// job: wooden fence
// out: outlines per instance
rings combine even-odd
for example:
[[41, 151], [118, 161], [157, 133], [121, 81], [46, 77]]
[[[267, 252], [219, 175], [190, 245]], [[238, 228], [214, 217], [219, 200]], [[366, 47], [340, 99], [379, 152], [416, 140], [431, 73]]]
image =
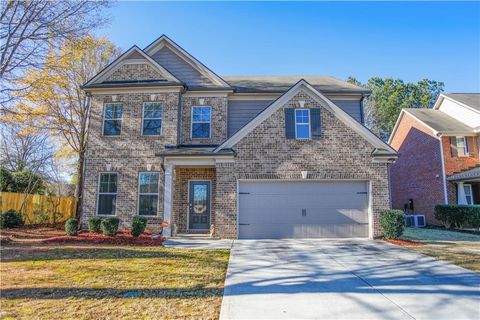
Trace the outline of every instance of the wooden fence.
[[6, 192], [0, 192], [0, 208], [3, 213], [10, 209], [13, 209], [21, 213], [26, 225], [37, 224], [51, 224], [63, 222], [72, 217], [75, 217], [77, 203], [75, 197], [41, 195], [35, 194], [12, 193]]

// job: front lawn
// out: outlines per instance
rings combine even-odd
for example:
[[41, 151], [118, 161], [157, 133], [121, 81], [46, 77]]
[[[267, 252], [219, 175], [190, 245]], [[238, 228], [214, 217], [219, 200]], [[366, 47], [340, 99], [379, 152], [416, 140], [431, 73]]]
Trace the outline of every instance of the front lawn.
[[448, 230], [424, 228], [406, 228], [402, 238], [404, 239], [417, 241], [422, 243], [422, 246], [409, 247], [410, 249], [418, 251], [440, 260], [443, 260], [473, 271], [480, 272], [480, 235], [452, 231]]
[[224, 279], [228, 262], [229, 250], [190, 250], [158, 247], [62, 245], [42, 244], [32, 241], [20, 243], [12, 243], [2, 247], [1, 276], [1, 305], [0, 318], [45, 319], [128, 319], [165, 318], [170, 319], [189, 318], [218, 319], [222, 299]]

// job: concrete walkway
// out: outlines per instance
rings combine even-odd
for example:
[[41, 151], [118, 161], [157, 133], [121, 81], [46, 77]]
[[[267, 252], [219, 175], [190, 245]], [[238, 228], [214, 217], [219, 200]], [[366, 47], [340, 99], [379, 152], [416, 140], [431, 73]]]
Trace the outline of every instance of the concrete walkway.
[[242, 240], [234, 242], [229, 263], [220, 319], [440, 319], [480, 319], [480, 276], [473, 272], [430, 258], [409, 250], [381, 242], [366, 240]]
[[232, 246], [233, 240], [223, 240], [211, 239], [185, 238], [177, 238], [173, 237], [175, 238], [170, 238], [164, 242], [164, 247], [171, 247], [187, 249], [230, 249]]

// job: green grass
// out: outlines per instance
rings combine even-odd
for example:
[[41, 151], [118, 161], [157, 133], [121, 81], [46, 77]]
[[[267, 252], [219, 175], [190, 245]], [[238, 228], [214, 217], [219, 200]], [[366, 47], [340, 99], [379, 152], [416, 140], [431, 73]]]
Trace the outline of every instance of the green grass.
[[411, 247], [407, 247], [440, 260], [446, 261], [476, 272], [480, 272], [480, 235], [471, 234], [447, 230], [422, 228], [406, 228], [402, 238], [422, 242], [423, 246]]
[[44, 319], [115, 319], [126, 318], [130, 319], [163, 318], [173, 319], [188, 318], [216, 319], [219, 315], [225, 275], [228, 262], [229, 250], [191, 250], [156, 247], [103, 246], [64, 246], [31, 248], [25, 250], [11, 246], [2, 248], [1, 277], [1, 318]]

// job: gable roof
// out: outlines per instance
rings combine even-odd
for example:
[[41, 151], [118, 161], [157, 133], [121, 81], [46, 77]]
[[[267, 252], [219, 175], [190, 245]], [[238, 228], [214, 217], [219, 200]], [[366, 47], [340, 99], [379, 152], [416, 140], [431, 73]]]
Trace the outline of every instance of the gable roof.
[[249, 133], [255, 129], [260, 124], [291, 99], [300, 91], [302, 90], [311, 96], [315, 100], [331, 112], [341, 121], [356, 132], [366, 140], [373, 145], [376, 150], [373, 152], [380, 156], [389, 157], [396, 156], [397, 152], [390, 146], [353, 118], [309, 84], [306, 80], [301, 79], [286, 92], [273, 102], [265, 109], [253, 119], [218, 147], [214, 151], [218, 152], [223, 149], [231, 148]]
[[95, 84], [102, 83], [104, 79], [118, 68], [127, 60], [131, 57], [145, 59], [147, 63], [160, 72], [160, 73], [168, 82], [181, 84], [181, 81], [179, 80], [167, 70], [161, 66], [138, 47], [134, 45], [111, 63], [91, 79], [81, 87], [83, 88], [87, 88]]
[[233, 87], [235, 88], [235, 92], [241, 93], [286, 92], [300, 79], [304, 79], [306, 81], [317, 90], [324, 93], [351, 93], [368, 95], [372, 92], [370, 90], [330, 76], [248, 76], [224, 76], [223, 78]]
[[[441, 96], [449, 98], [455, 101], [479, 112], [480, 112], [480, 93], [443, 93], [445, 94], [441, 94]], [[438, 109], [440, 105], [439, 101], [436, 102], [434, 109]]]
[[230, 88], [229, 84], [219, 76], [194, 57], [181, 47], [168, 37], [166, 35], [162, 35], [157, 39], [147, 46], [144, 50], [150, 57], [156, 52], [166, 45], [185, 61], [202, 74], [209, 79], [215, 84], [221, 87]]
[[427, 109], [409, 108], [408, 108], [402, 110], [410, 114], [438, 133], [473, 133], [474, 129], [459, 121], [445, 113], [438, 110]]

